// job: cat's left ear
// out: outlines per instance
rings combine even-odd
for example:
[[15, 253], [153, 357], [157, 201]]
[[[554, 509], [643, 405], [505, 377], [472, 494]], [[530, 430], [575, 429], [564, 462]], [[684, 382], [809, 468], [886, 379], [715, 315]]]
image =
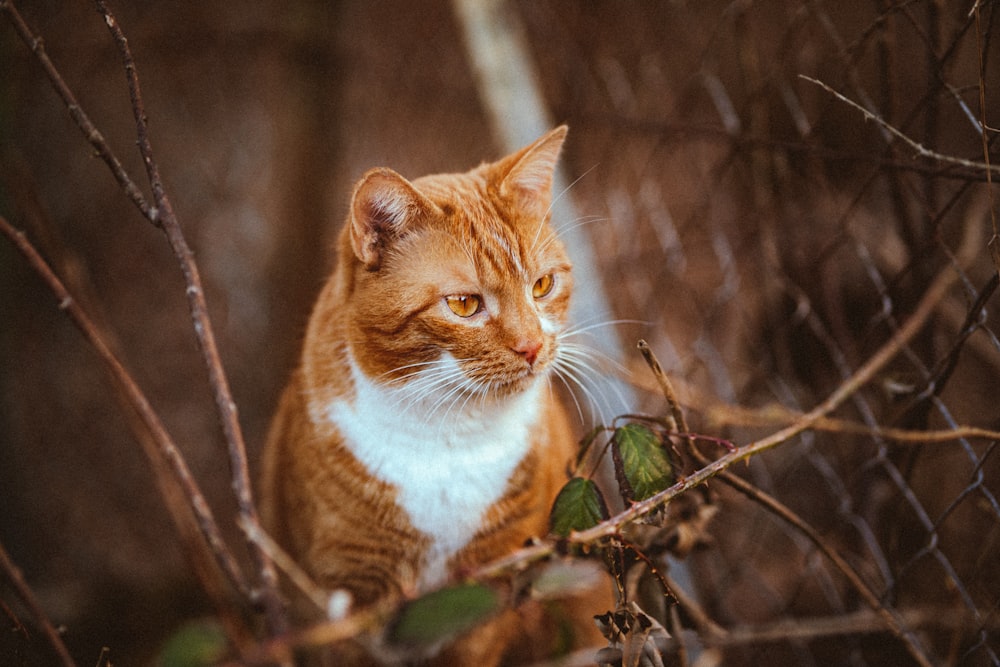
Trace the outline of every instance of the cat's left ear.
[[559, 155], [569, 128], [563, 125], [552, 130], [534, 142], [500, 161], [498, 166], [503, 174], [499, 189], [501, 196], [515, 200], [518, 206], [543, 216], [548, 210], [551, 202], [551, 191], [555, 170]]
[[356, 186], [352, 197], [350, 222], [352, 244], [356, 257], [371, 271], [377, 270], [380, 266], [386, 250], [411, 227], [421, 219], [438, 211], [437, 206], [423, 195], [405, 178], [389, 168], [376, 168], [367, 172]]

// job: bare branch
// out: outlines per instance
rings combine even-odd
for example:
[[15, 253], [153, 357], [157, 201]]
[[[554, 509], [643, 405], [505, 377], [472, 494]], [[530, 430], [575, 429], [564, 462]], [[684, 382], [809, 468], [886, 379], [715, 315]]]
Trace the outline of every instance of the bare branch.
[[327, 593], [313, 581], [309, 574], [261, 527], [259, 523], [253, 523], [242, 517], [238, 520], [240, 527], [245, 533], [249, 539], [258, 544], [298, 590], [303, 593], [315, 607], [323, 613], [327, 612]]
[[[739, 448], [706, 465], [663, 491], [645, 500], [634, 503], [620, 513], [589, 529], [572, 533], [567, 540], [579, 544], [595, 544], [620, 533], [623, 526], [654, 511], [674, 498], [699, 486], [736, 464], [780, 445], [809, 429], [836, 409], [862, 387], [869, 382], [922, 330], [940, 302], [959, 278], [952, 266], [942, 270], [927, 289], [911, 316], [887, 342], [877, 351], [850, 377], [838, 386], [828, 398], [792, 423], [767, 437]], [[474, 573], [474, 577], [488, 577], [556, 553], [556, 542], [547, 540], [485, 565]], [[968, 263], [977, 250], [978, 226], [975, 219], [970, 217], [966, 224], [965, 237], [957, 257], [961, 263]]]
[[[849, 563], [811, 526], [797, 514], [777, 499], [740, 477], [726, 470], [719, 473], [719, 479], [793, 527], [808, 539], [842, 574], [872, 610], [876, 612], [887, 627], [891, 629], [905, 644], [912, 657], [922, 666], [930, 667], [932, 663], [895, 610], [883, 604], [880, 598]], [[662, 390], [670, 410], [678, 424], [686, 426], [684, 417], [670, 382], [652, 351], [644, 341], [640, 341], [639, 348], [645, 358]], [[690, 451], [700, 465], [706, 466], [710, 463], [691, 442]]]
[[943, 154], [927, 148], [918, 142], [912, 139], [895, 127], [864, 107], [840, 93], [821, 81], [800, 73], [801, 78], [822, 88], [833, 95], [838, 99], [861, 112], [866, 119], [874, 121], [894, 136], [902, 140], [914, 150], [919, 156], [932, 159], [940, 162], [970, 169], [978, 170], [988, 173], [1000, 173], [1000, 168], [985, 162], [978, 162]]
[[[1000, 431], [980, 427], [964, 425], [951, 429], [921, 431], [889, 427], [870, 427], [854, 421], [829, 417], [825, 417], [816, 421], [812, 426], [813, 430], [875, 437], [901, 444], [921, 445], [947, 443], [963, 439], [1000, 440]], [[788, 425], [802, 418], [803, 414], [777, 404], [758, 409], [752, 409], [729, 405], [720, 405], [710, 406], [707, 411], [709, 421], [715, 424], [765, 427], [783, 424]]]
[[19, 568], [13, 563], [2, 543], [0, 543], [0, 569], [12, 584], [18, 597], [32, 615], [35, 621], [58, 656], [62, 665], [66, 667], [75, 667], [76, 664], [60, 636], [32, 591], [25, 581]]
[[28, 47], [34, 54], [54, 89], [63, 101], [72, 119], [102, 160], [107, 164], [115, 179], [128, 197], [147, 218], [152, 220], [150, 207], [144, 196], [111, 149], [103, 135], [91, 121], [46, 53], [43, 40], [32, 32], [17, 9], [12, 2], [5, 0], [0, 3], [0, 11], [5, 12], [17, 32]]
[[[859, 635], [884, 632], [885, 628], [874, 613], [864, 610], [853, 613], [841, 614], [830, 617], [798, 618], [757, 626], [735, 628], [723, 635], [706, 637], [705, 644], [709, 647], [719, 647], [796, 640], [808, 640], [839, 635]], [[960, 629], [967, 619], [960, 611], [953, 608], [917, 608], [899, 611], [897, 615], [911, 627]]]
[[[985, 69], [985, 62], [983, 52], [980, 1], [976, 0], [970, 13], [974, 13], [975, 21], [977, 54], [979, 62], [978, 90], [980, 119], [980, 134], [982, 142], [983, 155], [986, 165], [990, 162], [986, 120]], [[988, 244], [990, 249], [995, 270], [1000, 271], [1000, 234], [996, 217], [993, 188], [988, 186], [987, 195], [989, 197], [992, 228], [992, 236]], [[992, 187], [992, 170], [986, 170], [987, 185]]]
[[[168, 508], [174, 507], [164, 486], [170, 478], [182, 489], [204, 538], [203, 548], [207, 549], [231, 584], [245, 595], [249, 595], [249, 588], [236, 561], [223, 539], [213, 515], [184, 458], [144, 394], [104, 339], [99, 329], [23, 234], [12, 227], [6, 219], [0, 216], [0, 230], [9, 240], [51, 291], [59, 307], [76, 327], [95, 351], [114, 383], [144, 426], [156, 448], [146, 450], [156, 473], [156, 478], [168, 501]], [[174, 519], [181, 527], [184, 521], [174, 512]], [[168, 474], [163, 467], [169, 468]]]
[[[155, 208], [150, 211], [150, 219], [164, 230], [184, 276], [188, 303], [200, 352], [207, 370], [218, 414], [228, 449], [232, 478], [232, 485], [241, 518], [256, 525], [259, 519], [253, 499], [245, 444], [237, 413], [237, 409], [222, 363], [210, 318], [199, 271], [162, 182], [149, 139], [144, 105], [136, 67], [126, 38], [114, 16], [103, 0], [95, 0], [118, 47], [124, 65], [136, 126], [139, 147], [153, 194]], [[261, 595], [272, 631], [282, 632], [287, 624], [279, 592], [276, 572], [266, 552], [252, 539], [247, 542], [261, 578]]]

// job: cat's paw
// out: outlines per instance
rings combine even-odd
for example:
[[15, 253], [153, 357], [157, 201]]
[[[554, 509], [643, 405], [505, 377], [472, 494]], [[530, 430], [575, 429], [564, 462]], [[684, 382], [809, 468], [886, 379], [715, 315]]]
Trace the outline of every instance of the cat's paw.
[[332, 621], [343, 620], [349, 613], [352, 605], [353, 599], [351, 595], [347, 590], [342, 589], [338, 589], [331, 592], [327, 601], [326, 612], [328, 619]]

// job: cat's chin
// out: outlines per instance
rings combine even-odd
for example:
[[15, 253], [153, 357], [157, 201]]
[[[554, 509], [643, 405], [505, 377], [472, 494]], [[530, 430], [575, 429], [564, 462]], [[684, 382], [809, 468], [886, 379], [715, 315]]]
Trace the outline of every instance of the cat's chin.
[[501, 381], [493, 380], [485, 389], [484, 393], [497, 399], [502, 400], [518, 396], [532, 389], [542, 380], [544, 373], [532, 371], [513, 378]]

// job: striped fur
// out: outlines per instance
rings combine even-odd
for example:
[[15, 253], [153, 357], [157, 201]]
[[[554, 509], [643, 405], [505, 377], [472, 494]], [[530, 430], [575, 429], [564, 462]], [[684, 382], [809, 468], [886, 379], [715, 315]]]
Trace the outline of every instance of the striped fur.
[[[569, 261], [548, 220], [553, 170], [567, 130], [562, 126], [515, 154], [464, 173], [428, 176], [410, 182], [387, 168], [369, 171], [355, 188], [350, 214], [339, 241], [337, 268], [318, 300], [308, 328], [300, 365], [284, 394], [266, 445], [262, 484], [262, 512], [268, 529], [323, 587], [347, 590], [358, 607], [391, 597], [412, 596], [438, 586], [547, 532], [547, 513], [575, 447], [562, 408], [554, 397], [549, 372], [559, 352], [556, 338], [564, 326], [572, 285]], [[506, 620], [450, 649], [449, 664], [489, 664], [500, 658]], [[450, 310], [446, 296], [469, 295], [479, 298], [480, 311], [466, 318]], [[549, 274], [555, 278], [550, 292], [540, 295], [535, 283]]]

